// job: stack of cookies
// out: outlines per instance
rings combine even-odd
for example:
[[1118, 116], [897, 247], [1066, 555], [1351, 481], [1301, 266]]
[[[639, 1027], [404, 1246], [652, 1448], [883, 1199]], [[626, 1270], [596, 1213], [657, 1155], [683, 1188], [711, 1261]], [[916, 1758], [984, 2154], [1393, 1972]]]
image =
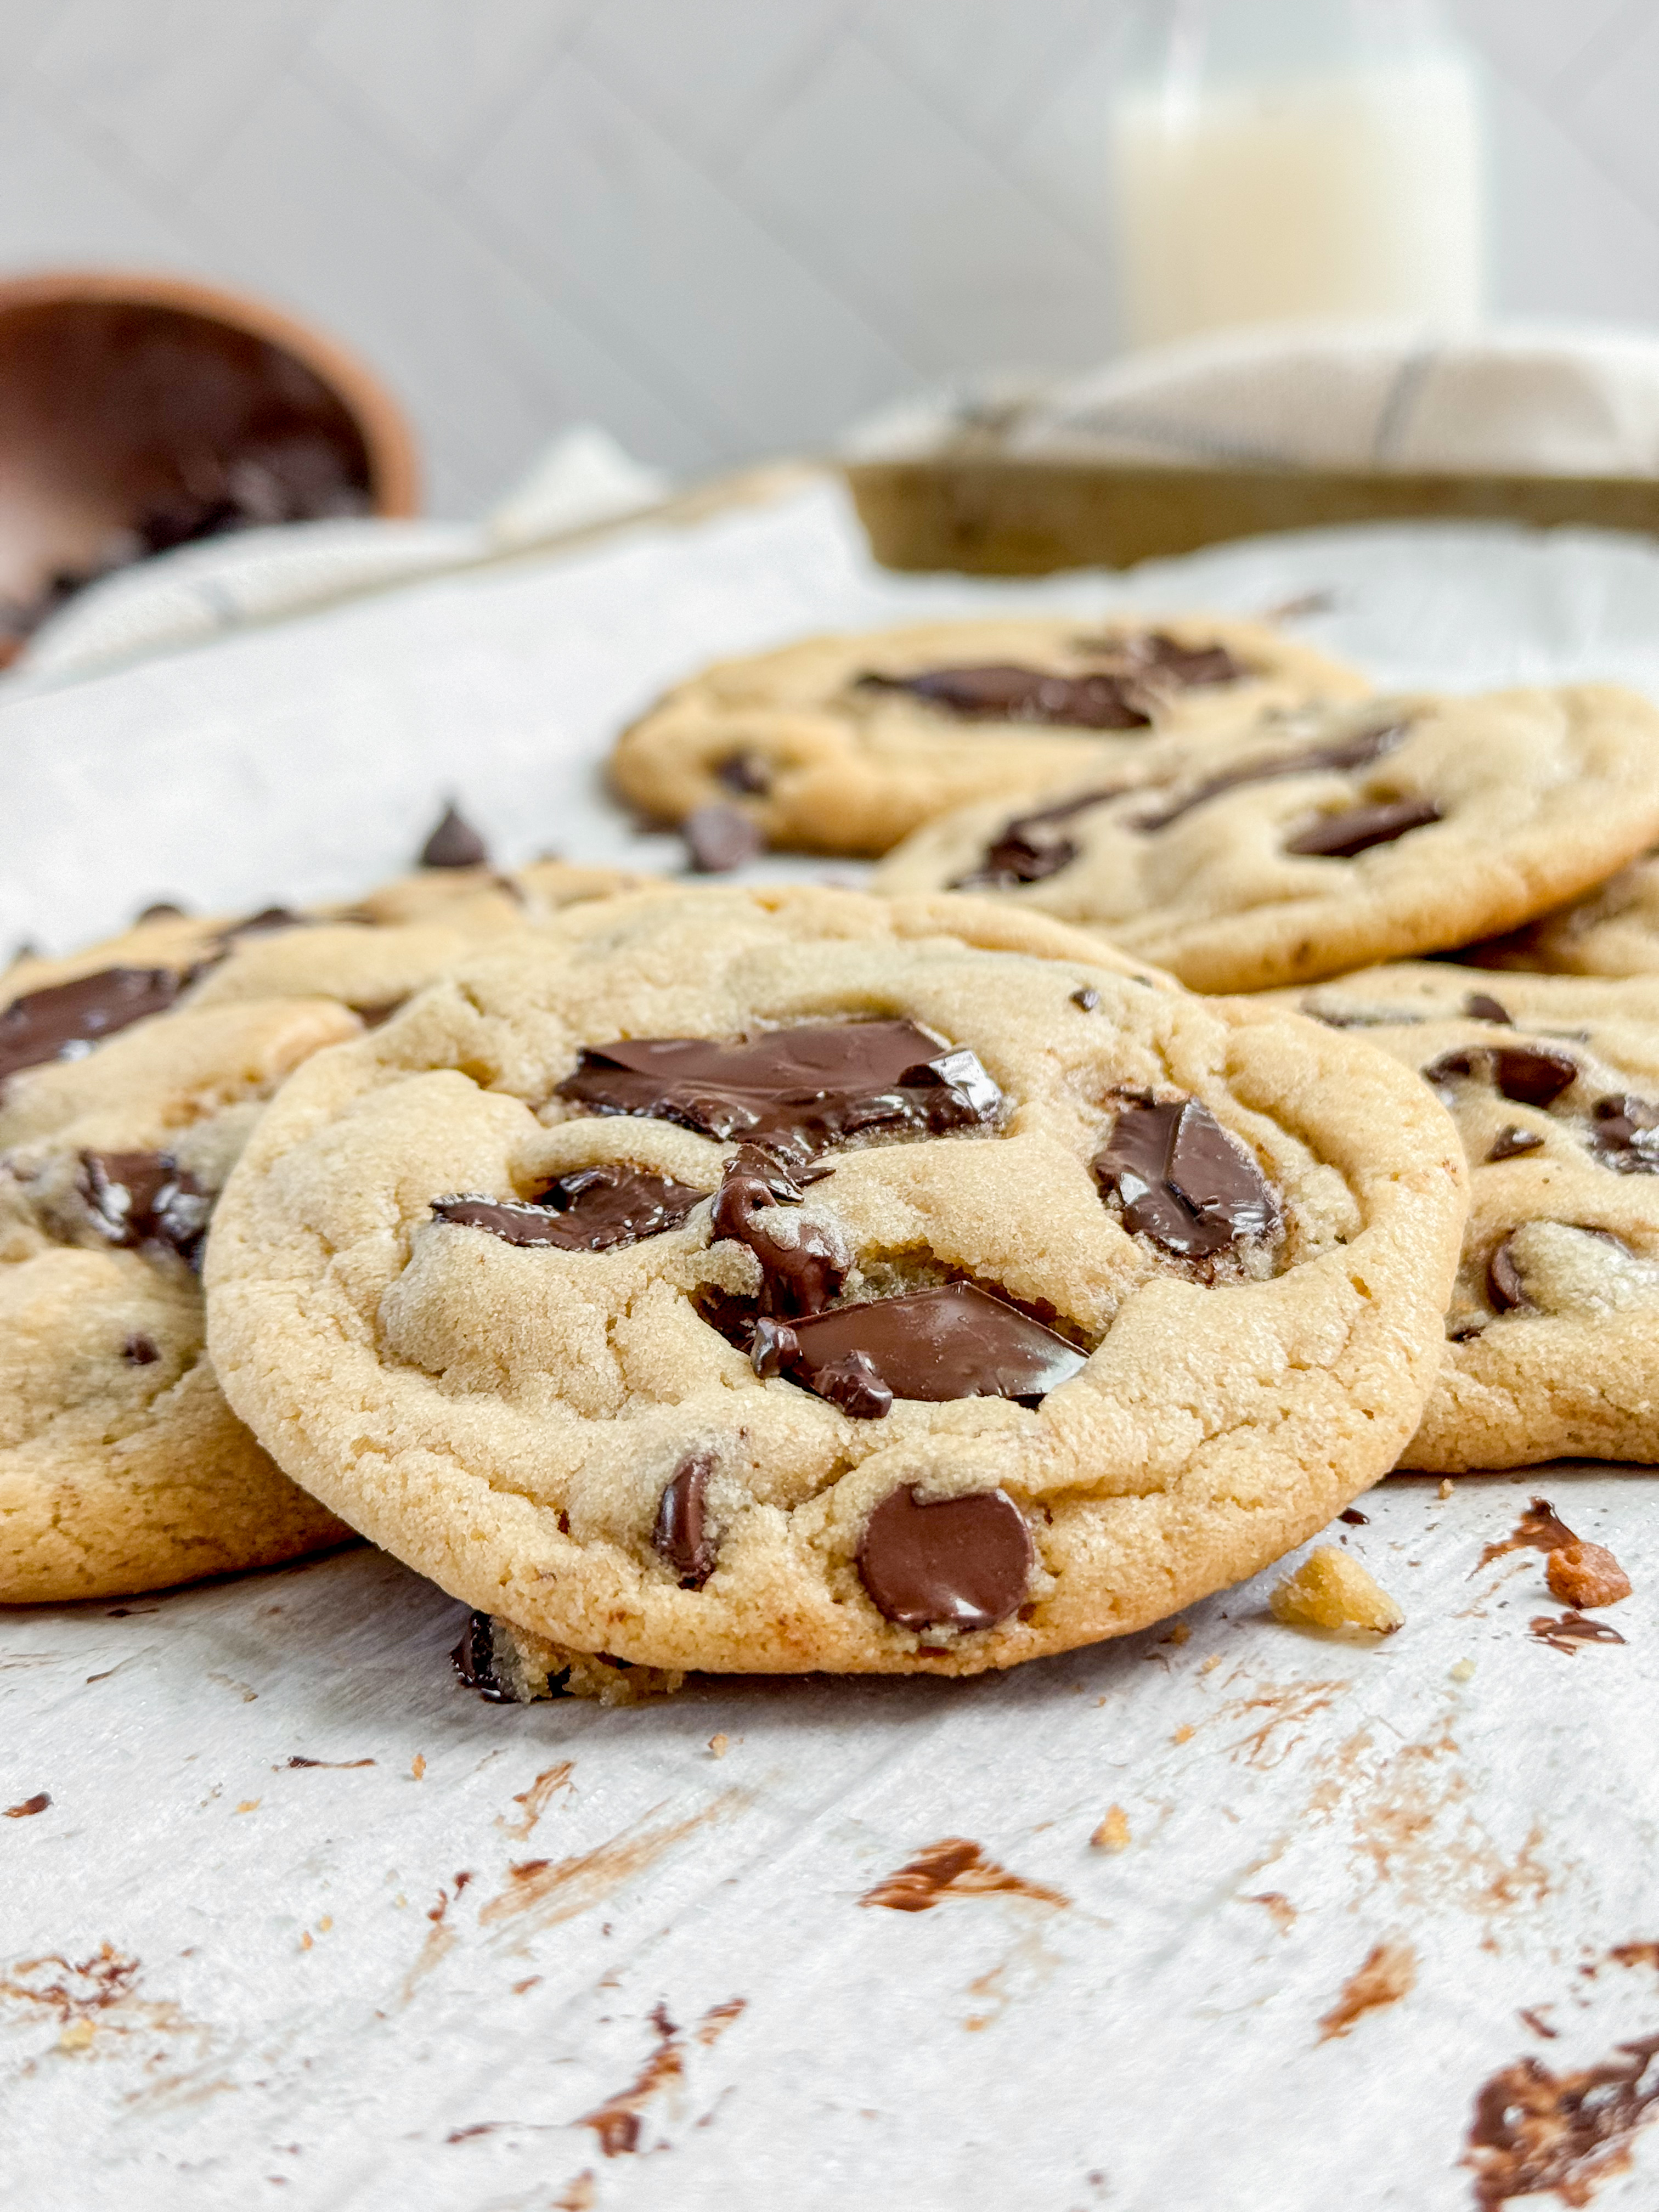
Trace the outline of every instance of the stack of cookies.
[[1647, 1460], [1659, 1389], [1659, 891], [1638, 856], [1659, 841], [1659, 714], [1613, 687], [1376, 700], [1361, 676], [1258, 626], [1186, 617], [1154, 624], [997, 622], [815, 641], [695, 678], [622, 738], [612, 767], [627, 796], [671, 820], [726, 807], [771, 842], [884, 858], [872, 890], [635, 884], [550, 864], [502, 879], [471, 854], [341, 912], [205, 924], [154, 916], [118, 945], [8, 977], [0, 1117], [14, 1432], [0, 1452], [0, 1599], [89, 1595], [292, 1555], [354, 1528], [473, 1607], [463, 1669], [492, 1695], [630, 1694], [698, 1670], [973, 1673], [1139, 1628], [1280, 1558], [1397, 1464], [1448, 1472], [1580, 1453]]

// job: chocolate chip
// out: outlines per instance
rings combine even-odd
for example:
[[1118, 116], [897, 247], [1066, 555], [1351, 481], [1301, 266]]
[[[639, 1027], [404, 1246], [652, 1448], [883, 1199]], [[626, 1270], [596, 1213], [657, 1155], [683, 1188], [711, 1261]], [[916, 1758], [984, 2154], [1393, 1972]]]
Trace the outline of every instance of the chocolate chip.
[[160, 1358], [160, 1352], [153, 1340], [144, 1334], [135, 1334], [127, 1338], [123, 1348], [123, 1356], [128, 1363], [137, 1365], [146, 1365], [155, 1363]]
[[993, 1126], [1001, 1108], [1001, 1094], [972, 1052], [951, 1048], [910, 1022], [900, 1020], [815, 1024], [771, 1031], [752, 1041], [727, 1043], [693, 1037], [617, 1040], [584, 1050], [576, 1070], [555, 1092], [601, 1114], [631, 1114], [667, 1120], [724, 1141], [742, 1138], [805, 1161], [830, 1146], [861, 1136], [937, 1135]]
[[186, 910], [181, 904], [170, 901], [156, 901], [144, 906], [137, 915], [136, 921], [141, 924], [162, 919], [183, 917]]
[[799, 1344], [795, 1331], [786, 1323], [780, 1322], [766, 1316], [755, 1320], [750, 1344], [750, 1358], [754, 1372], [763, 1379], [775, 1379], [789, 1374], [799, 1362]]
[[452, 801], [446, 805], [443, 814], [420, 851], [419, 866], [434, 869], [470, 868], [488, 865], [490, 854], [482, 836], [465, 821]]
[[1080, 848], [1073, 840], [1054, 834], [1055, 825], [1121, 794], [1131, 787], [1118, 785], [1092, 789], [1042, 809], [1011, 818], [985, 849], [975, 869], [951, 881], [950, 888], [961, 890], [1005, 890], [1047, 878], [1061, 872], [1077, 858]]
[[272, 905], [229, 926], [220, 933], [219, 944], [223, 947], [243, 937], [274, 933], [308, 925], [306, 916], [285, 906]]
[[746, 796], [765, 796], [771, 791], [772, 779], [769, 766], [763, 757], [752, 752], [743, 750], [726, 756], [714, 765], [714, 775], [725, 787], [737, 794]]
[[1121, 1111], [1108, 1141], [1093, 1158], [1092, 1170], [1104, 1191], [1115, 1191], [1122, 1206], [1125, 1227], [1186, 1258], [1212, 1255], [1245, 1237], [1270, 1236], [1279, 1225], [1279, 1204], [1255, 1163], [1200, 1103], [1190, 1098], [1166, 1103], [1128, 1104]]
[[1354, 1526], [1361, 1526], [1369, 1525], [1369, 1516], [1357, 1508], [1351, 1507], [1343, 1510], [1338, 1517], [1345, 1523]]
[[1024, 1596], [1035, 1557], [1030, 1530], [1017, 1505], [1000, 1489], [928, 1503], [913, 1486], [894, 1490], [872, 1511], [859, 1548], [856, 1562], [863, 1585], [879, 1612], [897, 1626], [914, 1632], [949, 1627], [966, 1633], [994, 1626], [1017, 1611]]
[[1575, 1082], [1579, 1073], [1577, 1062], [1568, 1054], [1547, 1046], [1516, 1044], [1458, 1048], [1444, 1054], [1421, 1071], [1425, 1080], [1436, 1086], [1460, 1079], [1486, 1079], [1504, 1097], [1534, 1107], [1547, 1107]]
[[651, 1540], [653, 1548], [677, 1573], [682, 1589], [701, 1589], [714, 1571], [719, 1548], [706, 1522], [706, 1492], [714, 1462], [708, 1454], [696, 1453], [683, 1461], [661, 1493]]
[[408, 1002], [406, 999], [400, 998], [385, 1001], [351, 1005], [351, 1011], [357, 1015], [366, 1031], [377, 1029], [394, 1016]]
[[1659, 1173], [1659, 1106], [1632, 1094], [1612, 1094], [1595, 1100], [1591, 1110], [1596, 1124], [1590, 1135], [1590, 1147], [1599, 1164], [1621, 1174]]
[[843, 1305], [792, 1322], [789, 1345], [769, 1343], [768, 1356], [780, 1361], [779, 1370], [823, 1395], [821, 1378], [857, 1353], [866, 1354], [883, 1383], [898, 1398], [937, 1403], [978, 1396], [1001, 1396], [1032, 1405], [1082, 1370], [1087, 1355], [1063, 1337], [979, 1284], [956, 1282], [899, 1296]]
[[0, 1080], [19, 1071], [61, 1057], [78, 1057], [104, 1038], [172, 1006], [186, 980], [173, 969], [118, 967], [24, 994], [0, 1011]]
[[1151, 726], [1152, 715], [1134, 699], [1132, 679], [1115, 674], [1061, 675], [1010, 664], [996, 664], [929, 671], [902, 678], [869, 672], [855, 679], [860, 688], [902, 691], [963, 720], [1006, 721], [1095, 729], [1124, 729]]
[[1499, 1313], [1525, 1307], [1528, 1304], [1522, 1278], [1511, 1250], [1512, 1238], [1506, 1238], [1494, 1250], [1488, 1263], [1487, 1286], [1492, 1303]]
[[170, 1249], [192, 1267], [198, 1267], [213, 1200], [170, 1155], [158, 1152], [105, 1153], [82, 1152], [77, 1186], [96, 1229], [113, 1245], [125, 1249], [156, 1244]]
[[732, 871], [755, 857], [765, 848], [765, 835], [753, 818], [738, 810], [717, 801], [696, 808], [684, 818], [679, 826], [693, 871], [702, 873], [722, 873]]
[[679, 1226], [708, 1194], [648, 1170], [608, 1164], [571, 1170], [549, 1182], [530, 1200], [502, 1200], [459, 1194], [434, 1200], [432, 1213], [436, 1220], [485, 1231], [517, 1247], [549, 1246], [572, 1251], [605, 1252], [625, 1248]]
[[1412, 799], [1358, 807], [1340, 813], [1322, 817], [1285, 845], [1285, 851], [1298, 855], [1349, 859], [1376, 846], [1389, 843], [1443, 819], [1440, 809], [1432, 801]]
[[895, 1395], [866, 1352], [856, 1349], [813, 1371], [811, 1385], [815, 1393], [853, 1419], [881, 1419], [890, 1413]]
[[511, 1691], [503, 1686], [495, 1671], [494, 1661], [494, 1641], [491, 1618], [488, 1613], [478, 1609], [471, 1613], [452, 1656], [452, 1664], [463, 1684], [492, 1703], [514, 1702]]
[[840, 1237], [824, 1224], [797, 1216], [772, 1219], [780, 1208], [800, 1204], [801, 1192], [772, 1158], [755, 1147], [742, 1146], [726, 1170], [711, 1212], [711, 1237], [739, 1241], [753, 1252], [762, 1269], [761, 1311], [767, 1316], [799, 1316], [818, 1313], [841, 1288], [851, 1258]]
[[1369, 764], [1397, 747], [1407, 735], [1409, 726], [1402, 721], [1379, 726], [1346, 740], [1260, 759], [1205, 780], [1158, 812], [1137, 818], [1131, 826], [1146, 835], [1165, 829], [1211, 799], [1232, 789], [1301, 774], [1343, 771]]
[[1513, 1027], [1513, 1018], [1500, 1002], [1490, 994], [1480, 992], [1471, 992], [1465, 999], [1463, 1011], [1467, 1018]]
[[1543, 1147], [1545, 1138], [1539, 1133], [1524, 1129], [1516, 1125], [1507, 1125], [1495, 1138], [1486, 1155], [1487, 1164], [1495, 1164], [1526, 1154]]
[[1097, 1010], [1100, 1004], [1100, 994], [1095, 988], [1091, 986], [1083, 986], [1071, 994], [1071, 1002], [1085, 1012]]

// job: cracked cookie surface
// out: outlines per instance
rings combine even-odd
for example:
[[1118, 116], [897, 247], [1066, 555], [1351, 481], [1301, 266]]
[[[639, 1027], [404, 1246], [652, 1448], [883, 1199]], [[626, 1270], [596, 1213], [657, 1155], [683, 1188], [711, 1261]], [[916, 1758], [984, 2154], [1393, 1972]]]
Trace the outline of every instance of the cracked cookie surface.
[[888, 858], [875, 878], [878, 890], [908, 893], [951, 886], [990, 893], [1100, 932], [1205, 992], [1253, 991], [1345, 972], [1382, 959], [1443, 949], [1516, 927], [1606, 878], [1659, 835], [1659, 709], [1618, 686], [1583, 685], [1454, 698], [1410, 696], [1289, 719], [1231, 747], [1230, 758], [1188, 756], [1126, 792], [1108, 776], [1051, 793], [1018, 812], [981, 805], [927, 826]]
[[1650, 1462], [1659, 1456], [1659, 981], [1501, 973], [1427, 962], [1382, 968], [1281, 996], [1285, 1003], [1379, 1046], [1424, 1075], [1450, 1110], [1463, 1139], [1471, 1175], [1472, 1207], [1447, 1327], [1442, 1371], [1402, 1464], [1440, 1474], [1527, 1464], [1571, 1455]]
[[379, 1030], [300, 1070], [255, 1133], [222, 1200], [208, 1264], [210, 1340], [229, 1400], [299, 1480], [360, 1529], [471, 1605], [563, 1646], [668, 1669], [976, 1672], [1140, 1626], [1278, 1557], [1386, 1470], [1412, 1431], [1434, 1367], [1466, 1200], [1455, 1132], [1426, 1090], [1382, 1054], [1273, 1009], [1194, 1000], [1078, 933], [987, 901], [715, 890], [617, 900], [467, 964]]
[[715, 665], [676, 687], [622, 735], [611, 758], [611, 775], [620, 793], [653, 817], [674, 822], [716, 802], [742, 811], [773, 845], [851, 854], [879, 854], [933, 817], [980, 799], [1013, 797], [1107, 766], [1132, 769], [1164, 737], [1202, 738], [1316, 699], [1356, 699], [1370, 689], [1360, 674], [1261, 625], [1224, 618], [1114, 617], [1105, 619], [1001, 617], [810, 639], [771, 653]]

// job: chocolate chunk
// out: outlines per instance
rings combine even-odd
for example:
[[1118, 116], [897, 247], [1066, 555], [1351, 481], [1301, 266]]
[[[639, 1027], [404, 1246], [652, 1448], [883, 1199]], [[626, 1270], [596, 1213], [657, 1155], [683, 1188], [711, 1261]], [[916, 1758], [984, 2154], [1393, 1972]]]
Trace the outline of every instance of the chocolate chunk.
[[376, 1030], [394, 1016], [409, 1001], [401, 998], [385, 1001], [362, 1004], [354, 1003], [350, 1008], [358, 1017], [366, 1030]]
[[186, 980], [173, 969], [117, 967], [24, 994], [0, 1012], [0, 1080], [19, 1071], [61, 1057], [79, 1057], [104, 1038], [172, 1006]]
[[1507, 1125], [1495, 1138], [1486, 1157], [1487, 1164], [1496, 1164], [1536, 1151], [1544, 1146], [1545, 1139], [1540, 1133], [1522, 1128], [1515, 1125]]
[[867, 1353], [856, 1349], [813, 1371], [811, 1386], [815, 1393], [854, 1419], [883, 1419], [890, 1413], [895, 1395]]
[[714, 1464], [708, 1454], [696, 1453], [683, 1461], [661, 1493], [651, 1540], [653, 1548], [677, 1573], [682, 1589], [701, 1589], [714, 1571], [719, 1548], [706, 1522], [706, 1491]]
[[1466, 1018], [1514, 1027], [1512, 1017], [1498, 1000], [1486, 993], [1472, 992], [1465, 998], [1463, 1011]]
[[770, 792], [772, 786], [771, 770], [764, 758], [752, 752], [742, 750], [727, 756], [714, 764], [714, 773], [719, 781], [728, 790], [743, 796], [765, 796]]
[[769, 1340], [766, 1357], [777, 1359], [779, 1370], [823, 1395], [821, 1378], [857, 1353], [865, 1355], [893, 1397], [938, 1403], [976, 1396], [1002, 1396], [1032, 1405], [1082, 1370], [1087, 1356], [1063, 1337], [978, 1284], [957, 1282], [892, 1297], [864, 1301], [793, 1320], [788, 1333], [793, 1343]]
[[780, 1208], [801, 1203], [800, 1190], [769, 1155], [752, 1146], [741, 1146], [726, 1169], [711, 1212], [711, 1235], [714, 1240], [732, 1239], [744, 1243], [754, 1254], [762, 1268], [761, 1312], [769, 1316], [805, 1316], [819, 1312], [839, 1291], [850, 1265], [850, 1256], [839, 1237], [824, 1224], [798, 1217], [771, 1219]]
[[1528, 1304], [1522, 1278], [1511, 1250], [1513, 1238], [1505, 1238], [1494, 1250], [1487, 1265], [1487, 1288], [1492, 1303], [1499, 1313], [1526, 1307]]
[[1070, 994], [1072, 1003], [1085, 1012], [1097, 1010], [1100, 1004], [1100, 994], [1095, 988], [1091, 986], [1083, 986]]
[[1546, 1108], [1573, 1084], [1578, 1074], [1578, 1064], [1570, 1054], [1548, 1046], [1517, 1044], [1461, 1048], [1446, 1053], [1421, 1070], [1425, 1080], [1436, 1086], [1460, 1079], [1486, 1079], [1503, 1096], [1518, 1103]]
[[1146, 835], [1161, 830], [1216, 796], [1235, 788], [1296, 775], [1346, 770], [1366, 765], [1395, 749], [1407, 735], [1409, 725], [1402, 722], [1382, 725], [1346, 740], [1261, 759], [1205, 780], [1178, 799], [1156, 813], [1136, 819], [1131, 826]]
[[130, 1364], [144, 1365], [155, 1363], [160, 1358], [159, 1350], [151, 1338], [143, 1334], [135, 1334], [127, 1338], [123, 1348], [123, 1357]]
[[975, 869], [951, 881], [949, 888], [963, 890], [1005, 890], [1047, 878], [1060, 872], [1078, 857], [1080, 848], [1071, 839], [1052, 834], [1055, 825], [1123, 793], [1129, 787], [1119, 785], [1092, 789], [1041, 810], [1011, 818], [985, 849]]
[[420, 851], [419, 866], [434, 869], [468, 868], [487, 865], [490, 855], [483, 838], [465, 821], [451, 801]]
[[1134, 698], [1132, 679], [1115, 674], [1061, 675], [1008, 663], [935, 670], [902, 678], [868, 672], [856, 679], [861, 688], [902, 691], [966, 720], [994, 720], [1094, 729], [1124, 729], [1150, 726], [1152, 717]]
[[1590, 1147], [1599, 1164], [1622, 1174], [1659, 1173], [1659, 1106], [1632, 1094], [1612, 1094], [1595, 1100], [1592, 1110], [1596, 1125], [1590, 1136]]
[[790, 1373], [799, 1362], [799, 1343], [795, 1331], [787, 1325], [764, 1316], [754, 1322], [750, 1344], [750, 1358], [755, 1373], [763, 1379], [775, 1379]]
[[192, 1267], [199, 1267], [200, 1249], [207, 1227], [213, 1200], [170, 1155], [157, 1152], [100, 1153], [82, 1151], [77, 1186], [96, 1228], [112, 1245], [127, 1249], [157, 1244], [171, 1249]]
[[219, 943], [222, 948], [242, 937], [267, 934], [308, 926], [307, 916], [284, 906], [274, 904], [231, 925], [220, 933]]
[[1147, 632], [1123, 640], [1121, 649], [1130, 665], [1180, 688], [1198, 688], [1240, 681], [1252, 673], [1249, 668], [1218, 643], [1199, 647], [1188, 647], [1164, 632]]
[[1375, 847], [1391, 842], [1443, 819], [1440, 810], [1432, 801], [1413, 799], [1362, 806], [1322, 817], [1285, 844], [1285, 850], [1297, 855], [1351, 858]]
[[1277, 1200], [1254, 1160], [1200, 1103], [1191, 1098], [1160, 1103], [1130, 1103], [1121, 1111], [1107, 1143], [1095, 1156], [1091, 1167], [1103, 1190], [1115, 1190], [1123, 1207], [1124, 1225], [1186, 1258], [1214, 1254], [1244, 1237], [1272, 1235], [1280, 1222]]
[[517, 1247], [552, 1246], [564, 1250], [604, 1252], [622, 1249], [679, 1226], [708, 1194], [651, 1171], [615, 1164], [574, 1170], [553, 1180], [527, 1202], [459, 1194], [433, 1201], [434, 1219], [487, 1231]]
[[802, 1159], [852, 1138], [932, 1135], [993, 1126], [1001, 1108], [1001, 1094], [972, 1052], [951, 1048], [910, 1022], [897, 1020], [815, 1024], [774, 1030], [750, 1041], [731, 1043], [692, 1037], [618, 1040], [584, 1050], [575, 1072], [557, 1086], [556, 1094], [602, 1114], [630, 1114], [665, 1119], [723, 1140], [742, 1138]]
[[1015, 1612], [1024, 1597], [1036, 1554], [1030, 1532], [1021, 1511], [1000, 1488], [929, 1503], [911, 1486], [890, 1492], [871, 1513], [856, 1556], [860, 1576], [877, 1610], [895, 1625], [914, 1632], [948, 1628], [967, 1632], [993, 1627]]
[[1369, 1525], [1369, 1516], [1358, 1508], [1351, 1507], [1343, 1510], [1338, 1516], [1344, 1523], [1354, 1526]]
[[463, 1684], [492, 1703], [515, 1702], [512, 1692], [501, 1683], [495, 1669], [493, 1630], [490, 1614], [479, 1609], [471, 1613], [461, 1636], [452, 1654], [452, 1664]]
[[758, 824], [738, 809], [716, 802], [698, 807], [687, 815], [679, 825], [692, 869], [700, 873], [729, 872], [751, 860], [764, 848], [765, 837]]

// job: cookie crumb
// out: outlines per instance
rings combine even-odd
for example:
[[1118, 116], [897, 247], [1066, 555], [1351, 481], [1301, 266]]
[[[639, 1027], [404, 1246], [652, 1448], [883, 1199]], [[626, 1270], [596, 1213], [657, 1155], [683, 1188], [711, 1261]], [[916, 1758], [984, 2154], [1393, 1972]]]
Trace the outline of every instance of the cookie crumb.
[[1380, 1634], [1392, 1633], [1404, 1624], [1404, 1612], [1358, 1561], [1334, 1547], [1322, 1546], [1310, 1553], [1301, 1567], [1278, 1585], [1268, 1601], [1274, 1618], [1286, 1625], [1332, 1628], [1352, 1626]]
[[1449, 1477], [1444, 1477], [1440, 1481], [1437, 1493], [1439, 1499], [1443, 1501], [1451, 1498], [1454, 1490], [1453, 1482]]
[[1201, 1674], [1206, 1674], [1215, 1670], [1221, 1663], [1221, 1654], [1213, 1653], [1204, 1660], [1198, 1671]]
[[1170, 1739], [1171, 1742], [1177, 1745], [1182, 1745], [1191, 1740], [1196, 1731], [1192, 1725], [1183, 1723], [1174, 1731]]
[[257, 1798], [252, 1800], [241, 1801], [234, 1808], [236, 1814], [250, 1813], [258, 1808], [261, 1800]]
[[318, 1923], [319, 1933], [326, 1933], [332, 1929], [333, 1923], [331, 1915], [325, 1915], [319, 1920]]
[[1552, 1595], [1563, 1604], [1578, 1610], [1604, 1607], [1621, 1601], [1632, 1594], [1632, 1585], [1613, 1553], [1604, 1546], [1577, 1539], [1571, 1543], [1548, 1553], [1546, 1565], [1546, 1578]]
[[723, 1758], [730, 1747], [730, 1739], [724, 1732], [717, 1732], [709, 1740], [708, 1747], [711, 1755], [716, 1759]]
[[308, 1930], [302, 1930], [300, 1939], [300, 1948], [303, 1951], [308, 1951], [313, 1948], [313, 1939]]
[[58, 2048], [64, 2052], [72, 2052], [87, 2049], [93, 2042], [95, 2033], [94, 2022], [84, 2018], [70, 2021], [63, 2028], [58, 2040]]
[[1476, 1670], [1476, 1662], [1471, 1657], [1467, 1656], [1455, 1662], [1449, 1671], [1450, 1680], [1463, 1684], [1473, 1679]]
[[427, 1764], [422, 1754], [416, 1753], [411, 1763], [410, 1772], [413, 1778], [419, 1782], [424, 1778]]
[[46, 1810], [52, 1802], [50, 1793], [40, 1791], [13, 1806], [4, 1808], [3, 1816], [9, 1819], [21, 1819], [34, 1816]]
[[1106, 1852], [1119, 1852], [1127, 1848], [1131, 1839], [1128, 1822], [1121, 1806], [1113, 1804], [1089, 1838], [1091, 1848]]
[[1177, 1621], [1166, 1637], [1161, 1639], [1164, 1643], [1178, 1646], [1183, 1645], [1190, 1639], [1191, 1632], [1189, 1626], [1183, 1621]]

